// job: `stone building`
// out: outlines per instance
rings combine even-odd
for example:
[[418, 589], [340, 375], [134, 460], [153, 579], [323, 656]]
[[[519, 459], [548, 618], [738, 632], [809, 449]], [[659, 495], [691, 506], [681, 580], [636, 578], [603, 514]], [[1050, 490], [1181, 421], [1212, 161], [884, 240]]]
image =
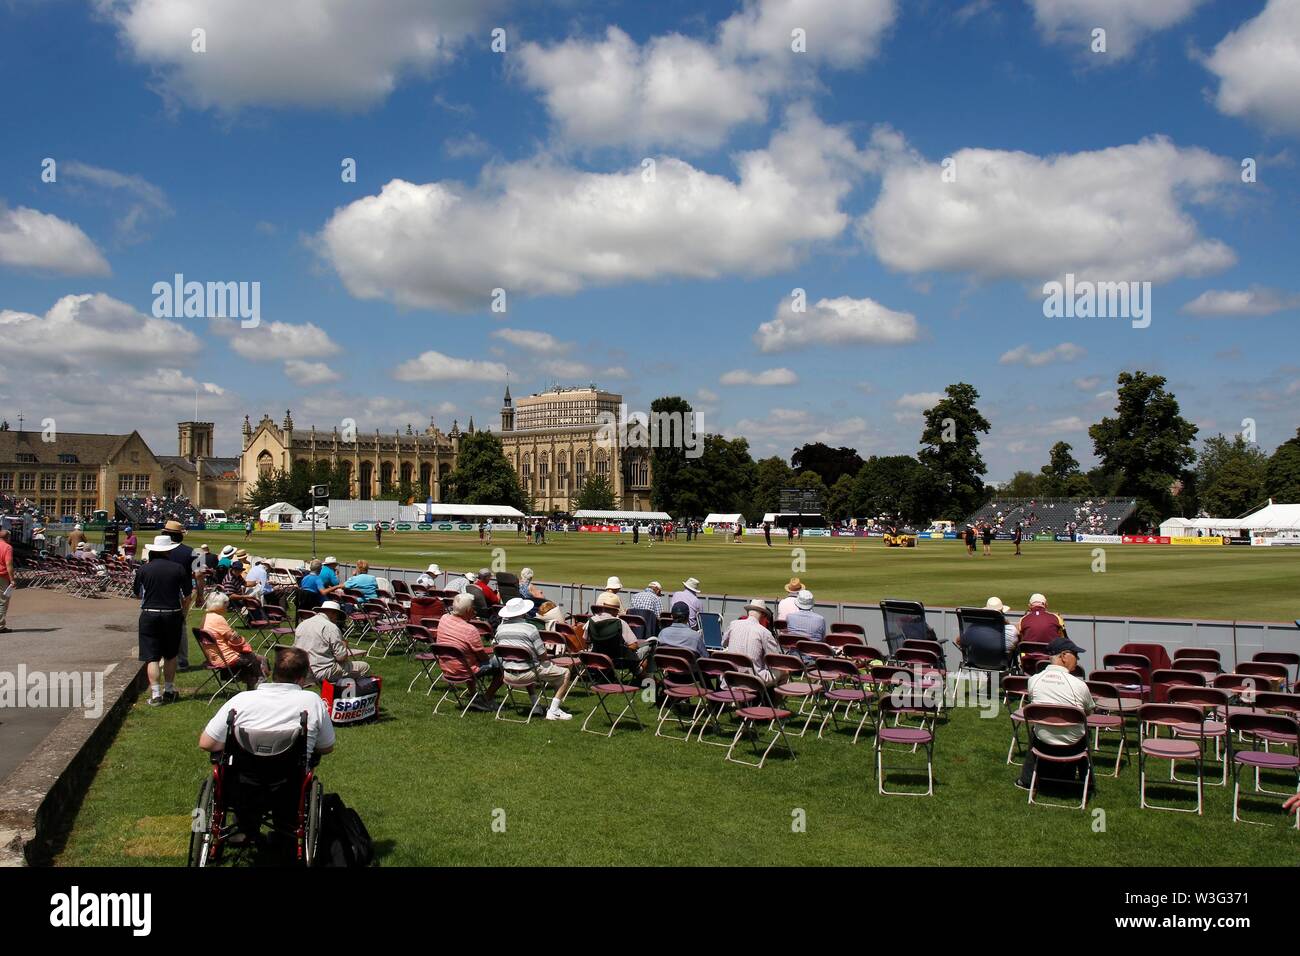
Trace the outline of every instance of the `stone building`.
[[409, 424], [405, 432], [341, 433], [337, 425], [328, 431], [296, 428], [288, 410], [279, 426], [265, 414], [255, 427], [246, 415], [243, 427], [243, 448], [239, 460], [239, 493], [241, 498], [261, 477], [277, 470], [290, 471], [296, 461], [312, 466], [322, 460], [342, 465], [349, 475], [349, 488], [330, 488], [331, 497], [370, 500], [406, 480], [437, 501], [442, 501], [441, 486], [454, 467], [461, 433], [457, 424], [445, 435], [430, 418], [430, 425], [417, 435]]
[[571, 510], [570, 503], [590, 475], [606, 476], [613, 488], [616, 510], [649, 510], [651, 469], [649, 449], [622, 447], [617, 428], [602, 428], [602, 421], [618, 420], [623, 397], [619, 394], [603, 391], [593, 384], [585, 387], [557, 387], [513, 401], [507, 385], [501, 411], [501, 429], [494, 433], [501, 439], [505, 454], [515, 468], [526, 495], [531, 495], [535, 513]]

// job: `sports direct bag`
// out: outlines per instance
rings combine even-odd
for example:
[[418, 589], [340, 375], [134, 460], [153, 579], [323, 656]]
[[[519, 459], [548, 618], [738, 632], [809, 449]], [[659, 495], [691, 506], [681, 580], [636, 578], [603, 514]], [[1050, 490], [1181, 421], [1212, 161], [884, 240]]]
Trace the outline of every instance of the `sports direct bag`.
[[335, 682], [323, 681], [320, 693], [329, 710], [332, 723], [336, 726], [354, 724], [377, 717], [379, 710], [379, 701], [382, 688], [382, 677], [378, 676], [357, 677], [345, 677]]
[[372, 840], [362, 820], [355, 810], [346, 806], [337, 793], [327, 793], [322, 797], [320, 834], [316, 857], [317, 865], [324, 867], [364, 867], [372, 864], [374, 856]]

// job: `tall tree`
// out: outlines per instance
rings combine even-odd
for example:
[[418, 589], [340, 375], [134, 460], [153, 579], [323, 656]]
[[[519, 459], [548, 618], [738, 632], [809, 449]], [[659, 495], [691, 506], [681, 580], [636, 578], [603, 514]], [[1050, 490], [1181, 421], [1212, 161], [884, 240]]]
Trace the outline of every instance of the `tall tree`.
[[844, 475], [855, 476], [862, 466], [863, 460], [856, 450], [846, 447], [833, 448], [821, 442], [816, 442], [803, 445], [794, 451], [791, 461], [794, 471], [799, 474], [810, 472], [817, 473], [828, 488], [833, 485]]
[[1040, 490], [1041, 486], [1040, 476], [1036, 476], [1031, 472], [1023, 470], [1014, 473], [1010, 480], [1004, 483], [1000, 489], [1001, 493], [1011, 497], [1031, 498], [1044, 493]]
[[453, 503], [506, 505], [524, 509], [526, 502], [516, 473], [504, 454], [500, 440], [488, 430], [462, 434], [455, 468], [444, 482], [447, 500]]
[[1192, 444], [1198, 429], [1181, 416], [1177, 399], [1165, 389], [1166, 378], [1140, 371], [1126, 372], [1117, 377], [1118, 395], [1115, 417], [1107, 417], [1089, 429], [1096, 454], [1107, 471], [1120, 476], [1116, 494], [1135, 497], [1138, 501], [1138, 516], [1152, 526], [1175, 512], [1174, 485], [1196, 456]]
[[[651, 504], [656, 509], [683, 516], [696, 513], [683, 511], [679, 499], [682, 494], [683, 470], [689, 463], [698, 462], [700, 458], [688, 458], [683, 442], [680, 447], [673, 445], [653, 448], [651, 452]], [[664, 396], [651, 401], [650, 411], [652, 415], [663, 413], [681, 416], [680, 421], [685, 422], [694, 414], [690, 402], [679, 396]], [[704, 436], [696, 436], [696, 441], [702, 441]]]
[[[1072, 495], [1071, 480], [1081, 476], [1079, 464], [1072, 454], [1072, 445], [1063, 441], [1058, 441], [1052, 447], [1049, 453], [1049, 462], [1041, 470], [1038, 485], [1038, 493], [1047, 497], [1062, 497]], [[1076, 481], [1074, 488], [1080, 487]]]
[[854, 479], [854, 512], [857, 517], [874, 518], [883, 517], [912, 524], [927, 521], [928, 493], [924, 486], [926, 471], [914, 457], [906, 455], [870, 456]]
[[945, 388], [945, 396], [926, 412], [918, 460], [927, 472], [926, 480], [935, 499], [928, 504], [940, 514], [930, 516], [958, 520], [967, 516], [984, 500], [985, 492], [982, 476], [986, 473], [986, 466], [979, 452], [979, 432], [987, 433], [991, 427], [975, 405], [980, 395], [974, 387], [966, 383], [955, 383]]
[[1239, 434], [1230, 439], [1220, 434], [1206, 439], [1198, 457], [1195, 480], [1201, 508], [1213, 517], [1235, 517], [1260, 504], [1265, 497], [1265, 477], [1269, 459], [1257, 446], [1246, 442], [1243, 436]]
[[780, 511], [780, 489], [792, 487], [795, 479], [795, 472], [784, 459], [778, 456], [772, 456], [756, 462], [756, 486], [754, 500], [755, 508], [763, 513]]
[[1280, 503], [1300, 503], [1300, 429], [1297, 429], [1296, 436], [1278, 446], [1269, 460], [1265, 471], [1264, 482], [1265, 495]]
[[667, 506], [656, 505], [678, 518], [702, 517], [710, 512], [729, 513], [740, 512], [751, 520], [762, 516], [755, 506], [754, 495], [757, 479], [757, 469], [749, 453], [748, 442], [742, 438], [729, 440], [719, 435], [705, 435], [703, 439], [702, 455], [698, 458], [684, 459], [676, 475], [674, 494]]
[[836, 521], [854, 516], [855, 480], [854, 476], [844, 474], [827, 490], [824, 511], [827, 517]]
[[571, 501], [571, 510], [613, 510], [615, 505], [615, 496], [613, 487], [608, 478], [602, 475], [593, 475], [587, 478], [579, 492]]

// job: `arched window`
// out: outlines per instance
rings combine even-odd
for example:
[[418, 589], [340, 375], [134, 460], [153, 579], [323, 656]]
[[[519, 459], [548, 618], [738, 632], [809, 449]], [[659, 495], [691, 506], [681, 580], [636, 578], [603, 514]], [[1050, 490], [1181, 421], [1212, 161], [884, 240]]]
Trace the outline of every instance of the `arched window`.
[[539, 487], [544, 494], [548, 484], [550, 470], [549, 457], [547, 453], [544, 452], [539, 454], [538, 463]]
[[525, 453], [522, 458], [521, 471], [521, 476], [525, 482], [529, 481], [531, 477], [532, 467], [532, 463], [531, 454]]
[[400, 482], [406, 484], [410, 484], [413, 477], [413, 463], [406, 462], [401, 464], [400, 469]]
[[374, 467], [373, 463], [369, 461], [364, 461], [360, 463], [359, 490], [359, 498], [362, 500], [371, 500], [373, 493]]
[[587, 462], [586, 451], [581, 449], [577, 451], [575, 458], [575, 485], [579, 490], [585, 481]]
[[567, 455], [563, 452], [557, 453], [556, 466], [556, 470], [557, 484], [560, 489], [564, 488], [567, 483], [567, 474], [568, 470]]
[[174, 498], [180, 495], [181, 491], [180, 483], [175, 479], [169, 479], [164, 483], [163, 490], [165, 497]]
[[268, 477], [271, 473], [273, 469], [273, 457], [269, 451], [262, 451], [257, 458], [257, 468], [259, 479]]
[[595, 465], [595, 473], [599, 476], [608, 478], [609, 474], [610, 466], [609, 456], [603, 447], [596, 450]]
[[432, 464], [428, 462], [423, 462], [420, 467], [420, 487], [421, 493], [428, 495], [432, 493]]
[[387, 493], [391, 491], [393, 486], [393, 466], [391, 462], [382, 462], [380, 472], [380, 487], [381, 493]]
[[351, 498], [353, 494], [353, 485], [352, 462], [348, 460], [344, 460], [339, 463], [346, 482], [346, 487], [337, 490], [331, 489], [333, 493], [337, 494], [341, 492], [342, 497]]

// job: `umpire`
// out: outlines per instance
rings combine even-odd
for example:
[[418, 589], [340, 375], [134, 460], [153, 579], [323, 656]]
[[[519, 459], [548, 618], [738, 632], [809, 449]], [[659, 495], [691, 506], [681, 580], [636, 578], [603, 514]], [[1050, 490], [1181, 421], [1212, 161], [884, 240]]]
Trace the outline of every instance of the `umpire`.
[[[174, 682], [178, 654], [183, 637], [187, 606], [193, 589], [193, 579], [190, 570], [170, 558], [169, 553], [178, 546], [168, 535], [158, 535], [147, 549], [149, 559], [136, 570], [133, 585], [134, 593], [142, 600], [139, 624], [139, 660], [146, 662], [151, 695], [148, 702], [151, 707], [178, 700]], [[165, 685], [159, 684], [161, 660]]]

